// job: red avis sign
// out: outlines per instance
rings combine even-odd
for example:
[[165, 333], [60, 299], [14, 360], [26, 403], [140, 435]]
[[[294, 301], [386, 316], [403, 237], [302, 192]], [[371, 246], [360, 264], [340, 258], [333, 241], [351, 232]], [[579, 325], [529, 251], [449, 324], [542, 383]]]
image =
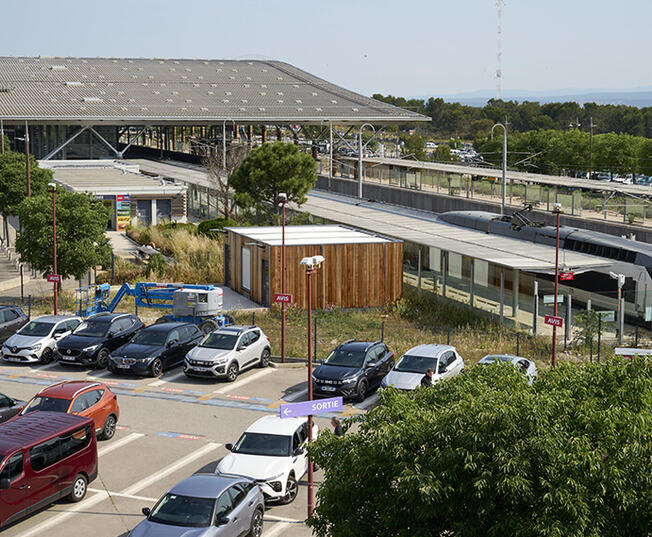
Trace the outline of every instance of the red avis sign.
[[292, 296], [291, 294], [283, 293], [275, 293], [273, 296], [273, 302], [276, 303], [283, 303], [288, 304], [292, 303]]
[[574, 279], [574, 273], [572, 272], [560, 272], [559, 277], [560, 281], [573, 281]]
[[47, 276], [46, 274], [46, 279], [48, 282], [55, 283], [59, 283], [63, 280], [61, 280], [61, 275], [55, 274], [48, 274]]
[[545, 323], [546, 324], [560, 328], [563, 326], [563, 318], [550, 315], [545, 315], [544, 321]]

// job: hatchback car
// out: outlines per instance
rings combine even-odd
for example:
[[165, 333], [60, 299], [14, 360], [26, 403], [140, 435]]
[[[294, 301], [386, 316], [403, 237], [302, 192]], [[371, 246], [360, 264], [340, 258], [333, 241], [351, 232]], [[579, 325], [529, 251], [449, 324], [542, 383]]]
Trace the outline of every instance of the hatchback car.
[[0, 343], [6, 340], [20, 329], [24, 325], [28, 322], [28, 318], [19, 306], [6, 306], [0, 305]]
[[371, 389], [378, 387], [383, 379], [392, 368], [394, 355], [382, 341], [370, 342], [362, 342], [354, 340], [350, 340], [341, 344], [314, 370], [312, 378], [314, 396], [339, 396], [346, 398], [354, 398], [359, 401], [363, 401]]
[[464, 361], [455, 348], [449, 345], [433, 344], [423, 344], [410, 349], [397, 361], [392, 370], [383, 380], [382, 387], [392, 386], [404, 390], [413, 390], [420, 387], [422, 379], [429, 368], [433, 370], [433, 381], [449, 378], [458, 374], [464, 370]]
[[511, 355], [487, 355], [478, 361], [478, 365], [488, 365], [498, 363], [510, 363], [525, 375], [529, 384], [532, 384], [538, 375], [536, 364], [531, 360], [522, 357]]
[[131, 537], [236, 537], [244, 536], [261, 537], [263, 529], [264, 499], [260, 487], [253, 481], [245, 477], [197, 473], [187, 478], [175, 486], [157, 502], [153, 508], [143, 508], [142, 512], [147, 518], [135, 527], [130, 533]]
[[271, 355], [269, 339], [258, 326], [228, 326], [209, 333], [194, 349], [187, 354], [184, 363], [184, 371], [187, 376], [193, 376], [217, 378], [224, 378], [230, 382], [234, 381], [240, 372], [255, 366], [265, 367], [269, 365]]
[[49, 363], [53, 360], [56, 342], [69, 334], [81, 323], [81, 318], [74, 316], [51, 316], [41, 317], [31, 320], [5, 341], [2, 347], [2, 356], [5, 361], [24, 363], [34, 362]]
[[[308, 439], [308, 418], [283, 418], [269, 415], [259, 419], [246, 430], [235, 444], [226, 444], [226, 448], [232, 452], [218, 463], [215, 473], [244, 475], [253, 479], [260, 484], [266, 500], [277, 501], [284, 504], [294, 501], [298, 491], [298, 482], [308, 470], [308, 458], [305, 450]], [[313, 423], [313, 438], [317, 437], [318, 427]]]
[[35, 411], [50, 411], [74, 414], [93, 419], [98, 437], [105, 440], [111, 439], [114, 435], [119, 417], [119, 408], [116, 395], [102, 382], [78, 381], [65, 381], [54, 384], [42, 390], [25, 405], [19, 415], [25, 415]]
[[118, 314], [104, 313], [90, 317], [79, 325], [71, 334], [61, 339], [55, 347], [55, 356], [62, 364], [90, 365], [100, 368], [105, 368], [108, 363], [108, 358], [110, 353], [130, 340], [132, 336], [144, 326], [138, 317], [132, 314]]
[[195, 325], [191, 323], [173, 322], [172, 323], [156, 324], [145, 328], [136, 333], [130, 342], [118, 348], [110, 354], [107, 368], [113, 372], [129, 372], [144, 375], [160, 376], [164, 370], [182, 364], [187, 352], [197, 345], [203, 337], [201, 330]]
[[17, 400], [10, 397], [4, 394], [0, 393], [0, 423], [6, 421], [14, 416], [19, 413], [22, 408], [26, 403], [23, 401]]

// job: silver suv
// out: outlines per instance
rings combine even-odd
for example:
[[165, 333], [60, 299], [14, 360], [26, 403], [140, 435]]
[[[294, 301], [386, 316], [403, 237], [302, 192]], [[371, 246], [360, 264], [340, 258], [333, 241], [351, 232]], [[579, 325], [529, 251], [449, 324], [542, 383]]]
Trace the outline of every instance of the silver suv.
[[218, 378], [224, 378], [230, 382], [234, 381], [240, 372], [255, 366], [265, 367], [269, 365], [271, 353], [269, 339], [258, 326], [235, 326], [231, 325], [217, 330], [210, 333], [194, 348], [188, 352], [184, 361], [184, 371], [187, 376], [192, 376]]

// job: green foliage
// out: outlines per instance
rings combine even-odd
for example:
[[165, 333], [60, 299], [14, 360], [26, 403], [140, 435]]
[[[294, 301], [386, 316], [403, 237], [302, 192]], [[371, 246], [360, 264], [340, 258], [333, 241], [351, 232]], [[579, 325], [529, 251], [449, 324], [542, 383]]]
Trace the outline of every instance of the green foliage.
[[147, 264], [147, 276], [158, 275], [164, 274], [167, 264], [164, 256], [157, 252], [150, 257]]
[[447, 144], [439, 144], [433, 152], [433, 157], [435, 161], [440, 162], [450, 162], [458, 160], [456, 155], [452, 154], [450, 146]]
[[583, 310], [575, 315], [574, 321], [575, 327], [578, 332], [577, 339], [583, 344], [587, 345], [594, 339], [598, 332], [599, 320], [599, 314], [594, 310]]
[[219, 232], [209, 231], [212, 229], [217, 229], [222, 230], [227, 227], [236, 226], [237, 224], [234, 219], [226, 218], [214, 218], [205, 220], [198, 224], [197, 228], [197, 232], [203, 235], [214, 237], [218, 236]]
[[188, 231], [189, 233], [194, 234], [198, 232], [197, 226], [191, 223], [171, 222], [167, 222], [165, 223], [159, 224], [158, 223], [156, 227], [165, 235], [169, 236], [175, 232], [175, 231], [182, 230]]
[[316, 174], [314, 162], [311, 156], [300, 152], [296, 145], [277, 141], [273, 143], [266, 143], [254, 149], [244, 161], [233, 173], [230, 179], [230, 185], [235, 191], [235, 200], [238, 205], [246, 209], [253, 208], [265, 212], [277, 207], [279, 202], [278, 193], [286, 193], [289, 201], [301, 206], [306, 200], [306, 195], [316, 182]]
[[[110, 211], [98, 200], [87, 194], [73, 193], [58, 188], [56, 196], [57, 264], [58, 271], [64, 278], [73, 277], [80, 279], [92, 268], [98, 265], [106, 265], [110, 262], [111, 248], [105, 233]], [[22, 201], [17, 210], [23, 228], [16, 241], [16, 247], [23, 261], [29, 262], [39, 272], [49, 273], [53, 271], [52, 202], [50, 195], [42, 194]]]
[[[7, 215], [18, 215], [18, 205], [26, 198], [26, 178], [25, 155], [12, 151], [6, 151], [4, 155], [0, 155], [0, 213]], [[52, 179], [52, 171], [38, 167], [38, 162], [30, 156], [30, 185], [32, 197], [47, 192], [47, 185]]]
[[417, 133], [410, 135], [405, 134], [401, 136], [404, 143], [403, 152], [404, 155], [409, 155], [418, 160], [426, 160], [425, 145], [425, 139]]
[[388, 537], [438, 536], [583, 537], [645, 537], [652, 525], [652, 361], [638, 358], [628, 361], [614, 359], [605, 364], [565, 364], [544, 372], [531, 387], [516, 368], [504, 365], [471, 367], [467, 373], [428, 388], [406, 393], [391, 388], [380, 394], [381, 405], [357, 419], [359, 428], [340, 438], [326, 430], [309, 449], [316, 463], [326, 474], [317, 494], [317, 509], [309, 522], [318, 537], [356, 537], [367, 534]]

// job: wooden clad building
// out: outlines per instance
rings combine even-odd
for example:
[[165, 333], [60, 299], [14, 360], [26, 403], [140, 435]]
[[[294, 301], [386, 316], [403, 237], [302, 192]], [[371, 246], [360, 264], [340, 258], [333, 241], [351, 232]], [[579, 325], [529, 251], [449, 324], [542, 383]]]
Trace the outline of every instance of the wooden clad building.
[[[301, 258], [320, 255], [326, 259], [320, 269], [312, 277], [313, 307], [318, 309], [333, 306], [346, 308], [377, 307], [394, 301], [402, 295], [403, 241], [383, 237], [369, 232], [338, 225], [312, 225], [308, 226], [286, 226], [285, 237], [286, 293], [293, 295], [293, 303], [307, 309], [307, 279], [304, 266], [300, 266]], [[235, 227], [226, 229], [225, 252], [225, 283], [236, 291], [249, 297], [254, 301], [266, 306], [272, 302], [274, 293], [280, 293], [282, 288], [282, 228], [278, 226], [264, 227]]]

